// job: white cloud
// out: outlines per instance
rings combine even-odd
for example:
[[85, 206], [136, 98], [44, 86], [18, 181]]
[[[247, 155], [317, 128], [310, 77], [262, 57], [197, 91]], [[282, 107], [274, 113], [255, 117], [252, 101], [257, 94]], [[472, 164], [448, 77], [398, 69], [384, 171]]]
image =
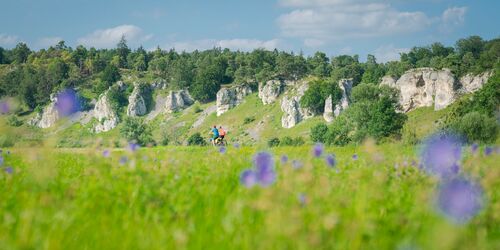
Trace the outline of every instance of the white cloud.
[[463, 23], [465, 19], [466, 7], [453, 7], [445, 10], [441, 16], [429, 16], [421, 11], [401, 11], [389, 4], [397, 0], [284, 0], [279, 0], [280, 5], [292, 9], [287, 13], [282, 15], [276, 20], [283, 36], [302, 39], [306, 47], [319, 47], [334, 41], [372, 37], [387, 37], [415, 33], [436, 27], [444, 27], [448, 30]]
[[0, 34], [0, 46], [2, 46], [9, 47], [14, 45], [19, 42], [19, 38], [17, 36], [4, 34]]
[[400, 59], [400, 53], [405, 53], [411, 50], [408, 48], [397, 48], [392, 44], [388, 44], [390, 45], [385, 45], [380, 47], [375, 50], [374, 55], [376, 58], [378, 62], [382, 62], [383, 63], [391, 61], [395, 61]]
[[278, 39], [267, 40], [249, 39], [228, 39], [224, 40], [208, 39], [203, 39], [201, 40], [175, 42], [168, 44], [165, 46], [167, 49], [174, 48], [179, 51], [186, 51], [203, 50], [210, 49], [215, 47], [228, 48], [234, 50], [250, 51], [254, 49], [261, 48], [268, 50], [272, 50], [279, 47], [281, 45], [281, 41]]
[[448, 31], [454, 28], [454, 27], [462, 25], [465, 21], [465, 15], [467, 11], [467, 7], [452, 7], [445, 10], [442, 15], [442, 23], [441, 28]]
[[63, 40], [63, 38], [59, 37], [43, 37], [38, 40], [36, 44], [39, 47], [44, 48], [56, 45], [58, 42]]
[[136, 45], [141, 43], [147, 41], [152, 38], [152, 34], [144, 34], [143, 30], [137, 26], [131, 25], [121, 25], [112, 28], [104, 29], [100, 29], [93, 32], [92, 33], [78, 39], [77, 42], [79, 44], [90, 47], [105, 48], [111, 48], [116, 46], [123, 35], [129, 44]]
[[[358, 38], [384, 36], [416, 32], [422, 30], [433, 22], [425, 13], [417, 11], [413, 12], [402, 12], [397, 10], [386, 4], [374, 3], [370, 4], [356, 4], [346, 5], [341, 8], [334, 6], [324, 6], [313, 8], [296, 9], [278, 18], [278, 24], [283, 34], [288, 37], [295, 37], [304, 39], [306, 45], [311, 43], [306, 41], [316, 40], [327, 41]], [[317, 0], [316, 2], [332, 2], [330, 1], [321, 1]]]

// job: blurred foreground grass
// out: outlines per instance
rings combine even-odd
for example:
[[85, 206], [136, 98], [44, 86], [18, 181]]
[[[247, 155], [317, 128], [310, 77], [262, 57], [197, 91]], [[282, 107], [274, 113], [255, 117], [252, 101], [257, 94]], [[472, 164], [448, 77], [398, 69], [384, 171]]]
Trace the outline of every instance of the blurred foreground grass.
[[[437, 180], [418, 170], [418, 160], [415, 148], [390, 144], [381, 146], [368, 145], [357, 147], [327, 148], [326, 153], [336, 153], [337, 168], [329, 168], [322, 159], [312, 158], [310, 146], [273, 149], [278, 176], [275, 184], [267, 188], [255, 187], [248, 189], [238, 183], [241, 170], [251, 167], [252, 156], [260, 149], [248, 147], [237, 148], [229, 147], [225, 155], [210, 147], [173, 147], [142, 149], [136, 152], [113, 150], [109, 158], [103, 157], [103, 149], [12, 149], [9, 155], [4, 148], [4, 166], [12, 166], [13, 173], [0, 172], [0, 249], [277, 249], [500, 249], [500, 155], [485, 156], [468, 153], [463, 161], [463, 172], [480, 183], [485, 190], [486, 204], [481, 213], [465, 224], [455, 224], [444, 217], [436, 210], [435, 203]], [[304, 166], [299, 169], [292, 168], [291, 160], [299, 160]], [[281, 164], [279, 160], [284, 153], [290, 158], [287, 164]], [[359, 154], [358, 160], [351, 159], [353, 154]]]

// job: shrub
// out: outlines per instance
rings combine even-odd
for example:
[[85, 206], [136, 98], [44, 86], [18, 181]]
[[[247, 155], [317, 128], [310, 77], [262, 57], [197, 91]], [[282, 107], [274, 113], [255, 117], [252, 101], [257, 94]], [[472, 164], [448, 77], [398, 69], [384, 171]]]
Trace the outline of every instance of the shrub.
[[202, 146], [206, 145], [206, 141], [205, 140], [198, 131], [197, 133], [192, 134], [188, 139], [188, 145], [193, 145]]
[[326, 124], [322, 123], [319, 124], [311, 128], [311, 132], [310, 136], [312, 141], [314, 142], [318, 142], [325, 143], [326, 141], [328, 131], [328, 127]]
[[294, 141], [291, 137], [287, 136], [283, 137], [280, 141], [279, 145], [282, 146], [290, 146], [294, 145]]
[[293, 146], [300, 146], [305, 144], [305, 140], [301, 137], [300, 136], [295, 138], [294, 138], [293, 142]]
[[14, 146], [16, 142], [15, 141], [15, 137], [13, 135], [7, 134], [3, 134], [5, 135], [0, 135], [0, 147], [4, 148], [6, 147], [10, 147]]
[[472, 112], [467, 114], [460, 119], [450, 127], [466, 138], [468, 142], [479, 142], [490, 143], [495, 141], [497, 137], [498, 133], [498, 126], [494, 118], [491, 118], [486, 115], [482, 114], [478, 112]]
[[131, 142], [133, 141], [143, 146], [154, 143], [151, 131], [147, 125], [143, 123], [143, 121], [139, 118], [127, 117], [124, 121], [122, 128], [120, 130], [121, 135], [128, 141]]
[[419, 143], [419, 139], [417, 137], [415, 128], [411, 127], [407, 124], [406, 123], [403, 127], [402, 132], [402, 142], [407, 145], [415, 145]]
[[8, 117], [7, 123], [9, 126], [18, 127], [20, 126], [24, 123], [18, 119], [17, 116], [13, 115], [12, 115]]
[[249, 116], [251, 117], [245, 117], [244, 120], [244, 124], [248, 124], [254, 121], [255, 121], [255, 117], [253, 116]]
[[170, 141], [167, 133], [163, 132], [165, 133], [162, 133], [162, 135], [160, 143], [162, 146], [166, 146], [168, 145]]
[[199, 105], [200, 104], [195, 104], [193, 108], [194, 113], [199, 113], [203, 111]]
[[122, 108], [127, 106], [128, 104], [128, 99], [126, 95], [123, 91], [120, 90], [119, 86], [115, 85], [113, 85], [107, 93], [107, 97], [110, 103], [113, 110], [119, 114]]
[[308, 89], [301, 98], [300, 103], [302, 106], [311, 110], [316, 114], [323, 113], [326, 99], [330, 96], [332, 96], [332, 105], [336, 105], [343, 95], [336, 81], [328, 80], [317, 80], [311, 82]]
[[328, 144], [340, 146], [346, 145], [351, 142], [350, 133], [352, 127], [347, 118], [345, 114], [346, 113], [343, 113], [335, 119], [330, 127], [326, 136], [326, 143]]
[[274, 137], [270, 139], [269, 139], [267, 143], [269, 147], [276, 147], [280, 145], [280, 139], [275, 137]]

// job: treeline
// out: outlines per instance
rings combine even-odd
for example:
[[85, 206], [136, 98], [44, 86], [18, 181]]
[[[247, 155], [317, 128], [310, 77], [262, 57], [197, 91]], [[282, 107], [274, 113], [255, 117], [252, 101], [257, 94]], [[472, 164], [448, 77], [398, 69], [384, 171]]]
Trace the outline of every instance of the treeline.
[[360, 62], [358, 55], [342, 55], [329, 58], [325, 53], [317, 52], [311, 56], [275, 50], [271, 51], [257, 49], [251, 52], [232, 51], [228, 49], [214, 48], [206, 51], [180, 52], [173, 50], [166, 51], [159, 48], [153, 51], [147, 51], [141, 47], [134, 50], [129, 48], [124, 37], [114, 49], [90, 49], [80, 46], [73, 48], [66, 46], [63, 40], [54, 46], [36, 51], [31, 50], [26, 44], [20, 43], [14, 48], [9, 50], [0, 48], [0, 96], [18, 97], [30, 110], [48, 103], [50, 94], [60, 89], [71, 87], [88, 88], [98, 94], [120, 79], [124, 72], [150, 78], [163, 78], [174, 88], [187, 88], [195, 99], [204, 102], [213, 100], [221, 85], [230, 83], [259, 82], [277, 78], [295, 80], [310, 75], [328, 79], [331, 83], [343, 78], [352, 78], [355, 85], [362, 83], [378, 83], [383, 76], [388, 74], [398, 76], [410, 68], [420, 67], [449, 68], [456, 74], [479, 73], [492, 68], [500, 59], [500, 39], [486, 41], [479, 37], [474, 36], [457, 41], [454, 47], [447, 47], [439, 43], [423, 47], [416, 47], [407, 53], [401, 53], [401, 60], [385, 63], [378, 63], [374, 55], [368, 55], [366, 62]]

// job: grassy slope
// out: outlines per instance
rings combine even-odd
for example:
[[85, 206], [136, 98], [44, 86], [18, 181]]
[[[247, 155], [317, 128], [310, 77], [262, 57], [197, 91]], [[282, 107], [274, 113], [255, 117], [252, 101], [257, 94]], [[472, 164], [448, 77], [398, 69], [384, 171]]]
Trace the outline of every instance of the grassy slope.
[[[304, 163], [303, 169], [295, 170], [289, 164], [277, 164], [277, 182], [269, 187], [248, 189], [240, 185], [238, 179], [242, 170], [251, 166], [251, 158], [257, 149], [250, 147], [235, 149], [230, 147], [223, 160], [214, 148], [178, 147], [163, 147], [141, 150], [134, 154], [118, 150], [113, 152], [111, 158], [102, 158], [100, 150], [91, 149], [71, 150], [51, 150], [46, 148], [14, 149], [10, 155], [5, 155], [5, 165], [14, 167], [14, 174], [0, 173], [0, 249], [500, 249], [500, 220], [500, 169], [491, 167], [500, 160], [499, 155], [488, 157], [467, 155], [462, 164], [464, 171], [482, 183], [488, 201], [483, 211], [468, 223], [459, 226], [447, 220], [433, 207], [438, 181], [410, 166], [404, 167], [404, 163], [415, 159], [414, 149], [398, 145], [370, 146], [361, 147], [328, 148], [327, 152], [336, 152], [339, 171], [326, 167], [323, 160], [310, 158], [310, 147], [276, 148], [273, 155], [288, 154], [291, 159], [298, 159]], [[117, 164], [121, 156], [128, 156], [129, 162], [125, 165]], [[297, 197], [302, 194], [306, 196], [306, 203], [302, 204]], [[353, 161], [350, 156], [359, 153], [359, 160]], [[396, 162], [400, 168], [393, 168]]]

